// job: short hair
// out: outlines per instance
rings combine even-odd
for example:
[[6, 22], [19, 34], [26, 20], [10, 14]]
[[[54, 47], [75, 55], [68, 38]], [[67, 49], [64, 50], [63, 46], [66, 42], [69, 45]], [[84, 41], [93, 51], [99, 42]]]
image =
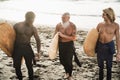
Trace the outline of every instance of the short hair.
[[27, 19], [32, 18], [36, 17], [35, 16], [34, 12], [30, 11], [28, 11], [25, 15], [26, 20]]
[[70, 18], [70, 13], [69, 12], [65, 12], [65, 14], [64, 12], [62, 16], [69, 16]]
[[107, 8], [102, 11], [107, 14], [107, 16], [110, 20], [112, 22], [116, 21], [115, 20], [115, 14], [113, 9], [111, 8]]

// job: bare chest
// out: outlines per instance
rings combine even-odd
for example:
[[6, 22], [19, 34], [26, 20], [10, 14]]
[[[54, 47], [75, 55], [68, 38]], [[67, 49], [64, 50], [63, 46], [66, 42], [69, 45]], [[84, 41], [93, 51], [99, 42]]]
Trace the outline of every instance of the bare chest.
[[70, 26], [65, 27], [61, 26], [59, 29], [61, 33], [62, 32], [64, 34], [71, 36], [73, 32], [72, 26], [68, 25]]
[[99, 33], [104, 34], [115, 34], [115, 27], [113, 26], [103, 26], [99, 28]]
[[33, 33], [33, 29], [30, 27], [18, 27], [16, 31], [18, 35], [31, 36]]

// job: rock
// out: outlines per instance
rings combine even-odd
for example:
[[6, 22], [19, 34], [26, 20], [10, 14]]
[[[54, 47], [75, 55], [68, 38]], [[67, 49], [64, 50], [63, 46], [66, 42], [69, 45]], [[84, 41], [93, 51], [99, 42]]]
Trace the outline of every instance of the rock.
[[[57, 55], [57, 58], [53, 60], [50, 60], [47, 52], [54, 32], [54, 28], [45, 28], [45, 26], [43, 27], [40, 26], [38, 29], [39, 33], [38, 31], [41, 41], [41, 52], [42, 56], [41, 56], [39, 61], [37, 61], [37, 64], [33, 66], [34, 72], [34, 74], [38, 76], [35, 80], [64, 80], [63, 77], [65, 73], [64, 68], [60, 63], [59, 59], [59, 55]], [[97, 62], [97, 58], [95, 57], [90, 57], [86, 56], [86, 55], [83, 50], [82, 45], [86, 37], [87, 31], [81, 30], [80, 29], [77, 33], [78, 39], [79, 40], [75, 41], [76, 54], [77, 54], [78, 58], [82, 64], [82, 67], [78, 67], [74, 61], [73, 62], [73, 76], [74, 80], [98, 80], [99, 68]], [[15, 70], [12, 65], [13, 65], [13, 63], [12, 58], [7, 57], [4, 52], [0, 51], [0, 80], [7, 80], [11, 79], [12, 80], [16, 80]], [[116, 63], [116, 58], [115, 54], [113, 60], [112, 76], [112, 80], [120, 80], [120, 71], [119, 66], [120, 68], [120, 63]], [[28, 80], [27, 69], [25, 64], [23, 64], [21, 69], [24, 76], [24, 80]], [[37, 53], [36, 40], [35, 42], [34, 36], [31, 41], [32, 47], [35, 53]], [[106, 66], [105, 69], [105, 76], [104, 76], [106, 79]]]
[[49, 57], [48, 53], [44, 51], [42, 55], [42, 56], [47, 57]]
[[4, 67], [4, 65], [0, 63], [0, 69], [3, 69]]

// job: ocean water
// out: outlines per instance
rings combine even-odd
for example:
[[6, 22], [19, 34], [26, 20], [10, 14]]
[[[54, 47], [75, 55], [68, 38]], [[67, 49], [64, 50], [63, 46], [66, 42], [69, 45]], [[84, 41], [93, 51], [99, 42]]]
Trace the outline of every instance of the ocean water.
[[70, 20], [75, 23], [78, 28], [83, 29], [90, 29], [97, 26], [98, 23], [103, 21], [102, 16], [101, 18], [102, 11], [105, 7], [106, 8], [110, 7], [114, 9], [116, 16], [116, 22], [119, 23], [120, 23], [120, 0], [5, 0], [7, 1], [0, 0], [0, 19], [2, 19], [14, 21], [19, 22], [24, 20], [24, 16], [27, 11], [31, 11], [35, 12], [36, 16], [36, 18], [34, 24], [47, 25], [51, 25], [51, 27], [55, 27], [58, 22], [61, 22], [61, 16], [64, 12], [68, 12], [72, 15], [71, 16]]

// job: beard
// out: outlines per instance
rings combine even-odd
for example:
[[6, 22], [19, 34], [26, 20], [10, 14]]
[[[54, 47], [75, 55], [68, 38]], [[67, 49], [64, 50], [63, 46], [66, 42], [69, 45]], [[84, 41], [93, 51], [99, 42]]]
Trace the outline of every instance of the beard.
[[63, 27], [66, 27], [70, 25], [70, 22], [68, 21], [64, 23], [62, 21], [61, 23]]

